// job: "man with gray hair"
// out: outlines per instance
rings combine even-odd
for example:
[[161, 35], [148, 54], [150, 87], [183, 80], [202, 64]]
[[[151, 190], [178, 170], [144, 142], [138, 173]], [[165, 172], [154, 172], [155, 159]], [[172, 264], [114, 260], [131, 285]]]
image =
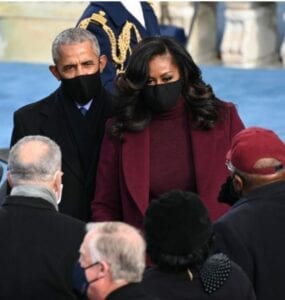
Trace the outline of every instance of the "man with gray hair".
[[72, 271], [74, 263], [78, 257], [78, 248], [84, 236], [85, 223], [58, 212], [58, 205], [60, 201], [62, 190], [61, 152], [59, 146], [49, 138], [41, 136], [26, 136], [20, 140], [11, 148], [8, 159], [7, 178], [11, 187], [11, 192], [0, 209], [0, 267], [1, 271], [0, 284], [0, 299], [47, 300], [78, 299], [72, 288]]
[[86, 221], [91, 220], [90, 203], [94, 194], [96, 168], [102, 139], [104, 132], [106, 119], [110, 116], [111, 108], [111, 99], [109, 95], [102, 87], [100, 76], [107, 62], [106, 56], [100, 54], [100, 49], [96, 37], [87, 30], [76, 28], [71, 28], [63, 31], [54, 40], [52, 46], [52, 53], [54, 64], [49, 67], [51, 72], [61, 83], [60, 87], [49, 96], [37, 102], [25, 106], [14, 112], [14, 127], [11, 140], [11, 146], [24, 136], [38, 134], [46, 136], [57, 142], [61, 149], [63, 158], [62, 165], [64, 174], [63, 181], [65, 186], [59, 210], [64, 213]]
[[120, 222], [100, 222], [96, 223], [89, 223], [87, 227], [88, 231], [80, 247], [80, 258], [74, 270], [74, 285], [77, 291], [82, 295], [87, 295], [89, 300], [113, 300], [126, 299], [130, 300], [134, 299], [139, 300], [156, 300], [151, 296], [146, 294], [139, 283], [142, 279], [142, 275], [145, 267], [145, 242], [138, 230], [130, 225]]

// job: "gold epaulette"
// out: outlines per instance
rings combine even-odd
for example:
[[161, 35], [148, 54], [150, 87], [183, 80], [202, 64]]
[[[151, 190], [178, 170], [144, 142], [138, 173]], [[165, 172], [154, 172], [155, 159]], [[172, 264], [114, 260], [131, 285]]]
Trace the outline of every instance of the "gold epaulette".
[[134, 24], [127, 20], [121, 31], [117, 39], [113, 31], [107, 24], [107, 20], [105, 17], [105, 12], [100, 10], [99, 13], [94, 13], [88, 18], [84, 19], [79, 23], [78, 27], [85, 29], [87, 29], [90, 23], [101, 26], [108, 36], [110, 42], [111, 52], [112, 59], [116, 66], [117, 73], [124, 72], [124, 65], [126, 61], [128, 52], [131, 55], [131, 45], [130, 47], [131, 39], [131, 33], [133, 29], [138, 43], [141, 39], [141, 36], [138, 30]]
[[106, 24], [107, 23], [107, 19], [105, 17], [105, 12], [100, 10], [98, 13], [93, 13], [91, 16], [91, 17], [84, 19], [78, 24], [78, 28], [79, 27], [83, 29], [87, 29], [88, 25], [91, 23], [93, 23], [98, 24], [102, 26]]

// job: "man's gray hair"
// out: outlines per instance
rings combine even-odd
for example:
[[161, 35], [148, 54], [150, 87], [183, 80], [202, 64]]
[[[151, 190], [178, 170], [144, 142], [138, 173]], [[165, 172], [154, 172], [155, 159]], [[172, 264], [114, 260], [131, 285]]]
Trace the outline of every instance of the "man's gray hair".
[[[33, 136], [28, 136], [24, 137], [17, 142], [11, 149], [9, 153], [7, 170], [8, 170], [15, 186], [26, 182], [43, 181], [51, 180], [56, 172], [61, 170], [61, 152], [59, 146], [53, 141], [50, 138], [38, 135]], [[28, 159], [23, 157], [22, 148], [26, 145], [31, 142], [38, 143], [42, 148], [37, 155]]]
[[109, 264], [111, 272], [112, 278], [115, 281], [120, 279], [124, 279], [128, 282], [140, 282], [142, 279], [143, 272], [145, 268], [145, 251], [146, 247], [144, 239], [138, 230], [132, 226], [122, 222], [99, 222], [95, 223], [91, 223], [87, 224], [87, 231], [95, 231], [89, 241], [89, 249], [91, 258], [93, 263], [103, 260]]
[[56, 38], [54, 40], [52, 46], [52, 57], [55, 64], [58, 62], [59, 56], [59, 50], [62, 45], [67, 45], [76, 44], [88, 41], [90, 41], [94, 51], [99, 58], [100, 54], [100, 49], [98, 41], [94, 34], [89, 31], [88, 30], [76, 27], [77, 28], [70, 28], [65, 30], [58, 34]]

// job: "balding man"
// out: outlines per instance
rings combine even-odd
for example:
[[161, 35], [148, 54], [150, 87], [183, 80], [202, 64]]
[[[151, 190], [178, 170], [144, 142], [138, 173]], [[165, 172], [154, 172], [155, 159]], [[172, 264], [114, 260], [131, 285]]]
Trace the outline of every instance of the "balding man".
[[76, 289], [83, 295], [87, 295], [89, 300], [156, 300], [157, 298], [147, 295], [139, 283], [142, 279], [142, 275], [145, 267], [145, 242], [137, 229], [127, 224], [120, 222], [101, 222], [88, 224], [87, 229], [88, 231], [80, 248], [80, 258], [74, 273], [74, 281]]
[[60, 200], [62, 191], [61, 153], [58, 145], [49, 138], [41, 136], [27, 136], [18, 141], [10, 150], [8, 161], [8, 181], [12, 188], [11, 193], [6, 199], [0, 210], [0, 268], [1, 272], [0, 281], [0, 299], [43, 300], [50, 300], [77, 299], [72, 289], [72, 272], [74, 263], [77, 259], [78, 248], [84, 236], [85, 224], [78, 220], [65, 215], [58, 212], [58, 204]]
[[234, 138], [230, 149], [227, 155], [227, 165], [231, 173], [234, 190], [241, 197], [233, 206], [230, 211], [220, 218], [215, 225], [216, 236], [215, 243], [216, 250], [226, 253], [229, 257], [243, 268], [252, 282], [258, 299], [263, 300], [273, 299], [278, 300], [284, 300], [285, 259], [284, 261], [285, 245], [285, 237], [284, 232], [285, 220], [285, 146], [283, 142], [273, 131], [257, 127], [252, 127], [241, 131]]

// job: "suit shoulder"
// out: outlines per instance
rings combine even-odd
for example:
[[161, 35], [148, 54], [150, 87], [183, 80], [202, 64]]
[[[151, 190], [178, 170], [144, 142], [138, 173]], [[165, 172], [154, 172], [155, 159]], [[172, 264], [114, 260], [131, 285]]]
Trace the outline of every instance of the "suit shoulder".
[[85, 229], [86, 224], [82, 221], [71, 216], [63, 214], [64, 213], [57, 212], [55, 216], [54, 217], [54, 222], [56, 222], [58, 230], [58, 234], [66, 237], [66, 239], [71, 238], [82, 239], [85, 234], [86, 230]]
[[217, 99], [217, 100], [222, 107], [229, 109], [234, 109], [236, 108], [236, 104], [230, 101], [223, 100], [219, 99]]
[[237, 283], [241, 289], [242, 287], [243, 289], [247, 287], [252, 290], [253, 289], [250, 280], [245, 272], [238, 264], [231, 260], [231, 276], [237, 286]]
[[21, 107], [15, 111], [15, 115], [17, 116], [18, 115], [28, 114], [39, 111], [41, 108], [42, 107], [54, 101], [54, 96], [56, 92], [53, 92], [53, 93], [46, 97], [42, 99], [32, 103], [30, 103], [26, 105]]
[[59, 212], [58, 215], [61, 219], [61, 222], [68, 224], [70, 224], [70, 225], [75, 227], [82, 228], [84, 229], [86, 224], [82, 221], [73, 217]]

